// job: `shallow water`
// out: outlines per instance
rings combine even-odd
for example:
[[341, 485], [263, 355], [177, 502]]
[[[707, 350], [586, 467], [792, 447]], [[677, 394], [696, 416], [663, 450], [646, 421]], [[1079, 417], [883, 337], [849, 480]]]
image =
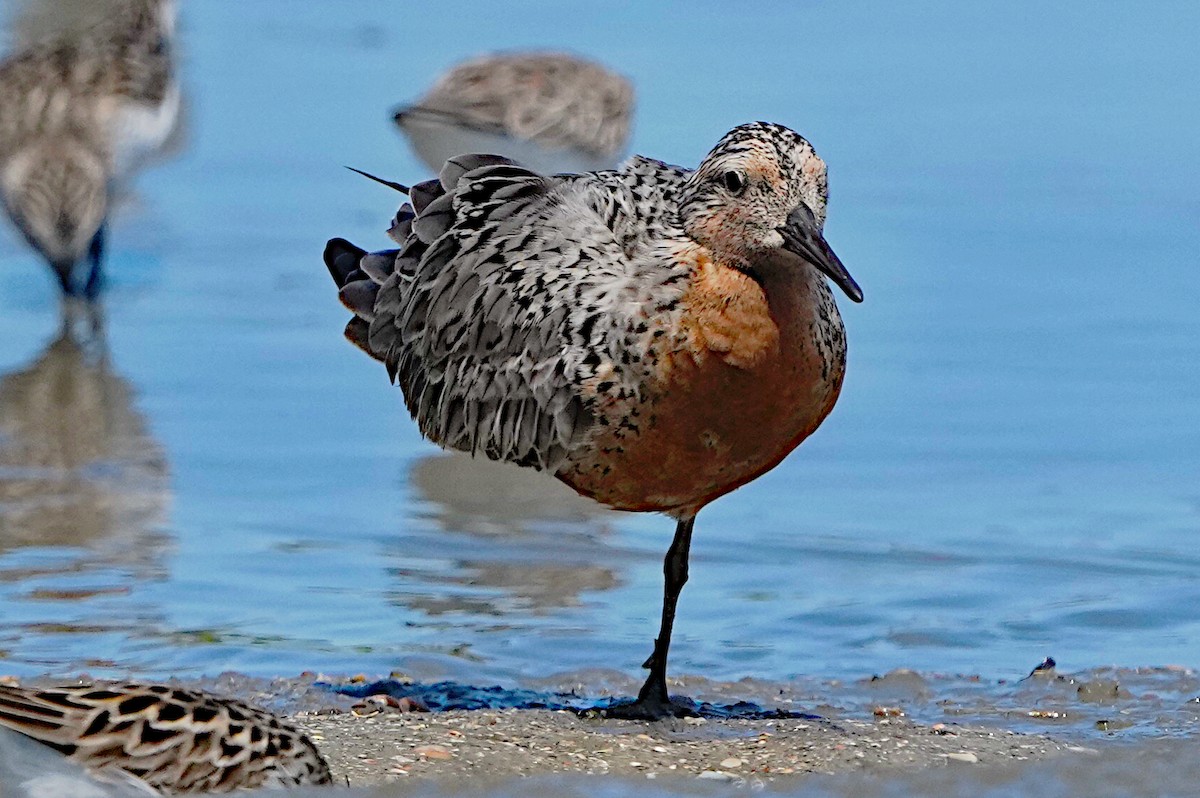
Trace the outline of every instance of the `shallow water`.
[[[674, 672], [760, 684], [797, 692], [801, 710], [826, 704], [869, 713], [869, 676], [907, 667], [924, 675], [923, 718], [947, 715], [940, 701], [978, 703], [977, 714], [1011, 725], [1029, 703], [1010, 700], [1009, 688], [1047, 654], [1088, 682], [1113, 677], [1137, 695], [1166, 695], [1171, 709], [1138, 715], [1142, 732], [1190, 734], [1200, 648], [1199, 490], [1195, 480], [1200, 329], [1194, 102], [1196, 9], [1184, 3], [1147, 9], [923, 6], [901, 10], [862, 4], [766, 7], [752, 16], [709, 2], [680, 17], [664, 8], [628, 9], [619, 27], [605, 10], [473, 3], [450, 21], [433, 12], [401, 19], [391, 3], [358, 1], [307, 5], [188, 3], [181, 14], [189, 126], [181, 154], [141, 176], [110, 233], [110, 289], [100, 330], [63, 330], [49, 273], [8, 229], [0, 243], [0, 671], [171, 675], [407, 672], [425, 681], [631, 688], [655, 630], [669, 520], [606, 512], [539, 476], [445, 455], [421, 440], [382, 371], [340, 338], [344, 321], [319, 256], [333, 234], [379, 248], [396, 196], [341, 169], [347, 163], [410, 182], [426, 172], [390, 126], [389, 108], [419, 94], [446, 65], [486, 49], [555, 43], [601, 58], [635, 79], [640, 95], [634, 150], [692, 165], [730, 125], [757, 117], [788, 123], [809, 137], [831, 166], [830, 241], [867, 292], [864, 305], [844, 308], [852, 356], [843, 398], [823, 428], [779, 468], [703, 512], [672, 654]], [[58, 462], [31, 455], [48, 441]]]

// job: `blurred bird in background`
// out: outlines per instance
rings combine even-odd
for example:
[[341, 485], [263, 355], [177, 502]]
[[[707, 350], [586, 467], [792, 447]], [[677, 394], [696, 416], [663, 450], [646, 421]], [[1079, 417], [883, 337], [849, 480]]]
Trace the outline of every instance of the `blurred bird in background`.
[[599, 64], [562, 52], [510, 52], [483, 56], [458, 65], [442, 76], [419, 102], [397, 109], [393, 118], [419, 157], [436, 172], [448, 158], [465, 153], [491, 153], [503, 155], [541, 173], [602, 170], [615, 167], [627, 150], [634, 107], [633, 84]]
[[115, 199], [137, 170], [170, 147], [180, 128], [181, 92], [175, 76], [175, 6], [173, 0], [98, 0], [84, 4], [59, 0], [27, 0], [11, 17], [12, 51], [0, 65], [0, 199], [7, 214], [28, 243], [43, 256], [53, 270], [65, 295], [95, 298], [101, 290], [105, 232]]

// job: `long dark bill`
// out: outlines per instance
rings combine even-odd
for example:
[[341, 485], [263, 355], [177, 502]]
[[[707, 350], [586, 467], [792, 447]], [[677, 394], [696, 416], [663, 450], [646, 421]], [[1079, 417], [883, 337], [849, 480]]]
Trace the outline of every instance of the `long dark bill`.
[[784, 249], [797, 255], [813, 265], [830, 278], [853, 302], [862, 302], [864, 293], [826, 241], [818, 227], [811, 211], [806, 205], [800, 205], [789, 216], [785, 225], [778, 229], [784, 240]]

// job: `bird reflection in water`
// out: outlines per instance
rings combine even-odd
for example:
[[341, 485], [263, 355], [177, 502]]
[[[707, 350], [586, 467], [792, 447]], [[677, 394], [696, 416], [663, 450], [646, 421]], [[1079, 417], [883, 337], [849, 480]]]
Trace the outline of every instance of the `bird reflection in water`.
[[436, 173], [448, 158], [465, 153], [492, 153], [506, 156], [542, 173], [612, 169], [626, 151], [634, 107], [634, 88], [628, 80], [598, 64], [569, 54], [553, 52], [511, 52], [483, 56], [459, 64], [438, 79], [428, 93], [414, 104], [395, 110], [394, 120], [417, 154]]
[[[64, 303], [62, 324], [55, 338], [33, 363], [0, 379], [0, 582], [13, 582], [32, 577], [44, 579], [51, 571], [67, 575], [119, 564], [123, 573], [141, 580], [162, 576], [168, 538], [159, 531], [165, 522], [169, 501], [168, 470], [165, 458], [134, 404], [134, 390], [111, 366], [102, 320], [96, 307], [74, 300]], [[71, 555], [65, 560], [54, 557], [46, 568], [13, 567], [6, 552], [29, 547], [65, 548]]]
[[27, 241], [51, 266], [64, 294], [94, 298], [101, 288], [105, 232], [114, 203], [137, 170], [174, 149], [180, 130], [181, 93], [175, 77], [174, 50], [175, 9], [173, 0], [25, 0], [13, 15], [10, 54], [0, 65], [0, 199], [9, 218]]
[[[543, 474], [454, 452], [429, 456], [418, 461], [410, 473], [410, 483], [426, 507], [429, 519], [444, 534], [424, 547], [410, 538], [403, 542], [404, 560], [453, 558], [458, 568], [452, 572], [426, 570], [405, 566], [393, 571], [406, 578], [406, 604], [432, 614], [462, 610], [484, 615], [499, 615], [501, 610], [522, 609], [536, 614], [580, 604], [582, 593], [612, 590], [620, 585], [619, 573], [609, 566], [621, 557], [608, 542], [615, 514]], [[479, 596], [480, 588], [485, 592], [499, 591], [504, 597], [504, 608]], [[437, 595], [422, 595], [421, 582], [438, 586]], [[462, 588], [442, 591], [445, 586]]]

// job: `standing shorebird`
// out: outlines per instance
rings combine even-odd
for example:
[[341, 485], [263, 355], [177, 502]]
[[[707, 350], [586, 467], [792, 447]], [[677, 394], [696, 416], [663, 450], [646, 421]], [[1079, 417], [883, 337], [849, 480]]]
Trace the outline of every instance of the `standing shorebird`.
[[198, 691], [161, 685], [102, 683], [45, 688], [0, 685], [0, 724], [66, 754], [69, 758], [93, 770], [120, 769], [162, 793], [228, 792], [240, 788], [332, 783], [328, 765], [308, 737], [292, 725], [267, 712], [237, 700], [215, 697]]
[[496, 152], [505, 154], [529, 168], [540, 172], [583, 171], [612, 168], [626, 151], [634, 105], [633, 84], [599, 64], [564, 52], [502, 52], [463, 62], [444, 74], [418, 102], [396, 110], [394, 119], [420, 157], [435, 170], [450, 157], [468, 152]]
[[114, 194], [148, 155], [164, 147], [176, 130], [181, 103], [172, 56], [175, 17], [174, 0], [112, 0], [57, 32], [39, 31], [36, 41], [23, 41], [17, 51], [0, 64], [0, 199], [13, 223], [54, 270], [64, 294], [95, 297], [100, 290], [105, 229]]
[[667, 697], [666, 664], [677, 600], [688, 574], [688, 555], [695, 516], [706, 504], [768, 471], [814, 431], [832, 409], [843, 382], [846, 348], [844, 328], [825, 275], [857, 303], [863, 293], [823, 238], [827, 193], [826, 166], [806, 140], [786, 127], [757, 121], [729, 131], [694, 171], [635, 156], [618, 171], [545, 177], [496, 156], [462, 156], [446, 162], [438, 179], [406, 189], [413, 203], [402, 206], [389, 233], [403, 248], [371, 255], [339, 238], [328, 242], [324, 259], [354, 317], [346, 328], [347, 338], [387, 367], [424, 435], [440, 445], [551, 472], [575, 490], [620, 510], [664, 512], [678, 521], [665, 561], [665, 590], [660, 633], [645, 667], [651, 671], [636, 701], [611, 708], [609, 715], [652, 719], [687, 711]]

